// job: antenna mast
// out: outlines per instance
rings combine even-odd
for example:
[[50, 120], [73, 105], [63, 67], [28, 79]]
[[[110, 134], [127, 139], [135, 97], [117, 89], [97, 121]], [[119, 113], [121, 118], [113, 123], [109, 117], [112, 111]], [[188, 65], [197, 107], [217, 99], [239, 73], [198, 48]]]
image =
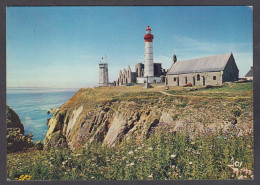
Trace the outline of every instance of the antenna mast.
[[105, 60], [107, 64], [107, 57], [105, 52]]

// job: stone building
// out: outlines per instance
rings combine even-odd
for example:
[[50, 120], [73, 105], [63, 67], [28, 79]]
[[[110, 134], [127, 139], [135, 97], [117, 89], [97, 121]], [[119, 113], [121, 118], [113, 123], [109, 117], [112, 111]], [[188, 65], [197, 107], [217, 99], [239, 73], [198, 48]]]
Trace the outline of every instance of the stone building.
[[249, 80], [253, 80], [253, 67], [251, 67], [251, 68], [245, 76], [246, 79]]
[[101, 62], [103, 63], [99, 63], [99, 86], [109, 86], [108, 71], [108, 64], [105, 62]]
[[[144, 64], [142, 63], [137, 63], [135, 66], [135, 72], [132, 72], [132, 71], [129, 65], [128, 65], [127, 69], [124, 69], [119, 71], [119, 75], [118, 80], [114, 81], [115, 86], [125, 85], [129, 83], [137, 83], [137, 78], [140, 77], [144, 77]], [[156, 77], [160, 77], [165, 76], [165, 69], [163, 69], [161, 63], [153, 63], [154, 67], [154, 76]], [[162, 82], [164, 82], [164, 79], [161, 79]]]
[[189, 60], [182, 61], [178, 61], [176, 56], [173, 57], [173, 63], [170, 69], [167, 73], [166, 78], [166, 85], [171, 86], [183, 86], [187, 84], [198, 85], [219, 85], [225, 82], [236, 81], [238, 80], [239, 71], [232, 53], [216, 56], [212, 56], [201, 58]]

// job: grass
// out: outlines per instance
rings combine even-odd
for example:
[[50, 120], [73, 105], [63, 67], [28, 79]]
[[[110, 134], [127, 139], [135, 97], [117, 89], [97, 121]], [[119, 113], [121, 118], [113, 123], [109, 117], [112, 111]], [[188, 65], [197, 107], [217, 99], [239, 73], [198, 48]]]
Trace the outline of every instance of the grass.
[[[167, 91], [168, 93], [176, 95], [191, 95], [195, 96], [212, 97], [217, 97], [221, 98], [230, 97], [247, 98], [251, 98], [253, 94], [253, 82], [248, 82], [246, 83], [233, 83], [230, 85], [226, 85], [222, 87], [210, 88], [206, 89], [202, 87], [194, 87], [190, 88], [174, 89], [173, 88]], [[197, 88], [197, 90], [193, 91], [189, 91], [189, 89], [194, 89]]]
[[216, 134], [207, 133], [193, 140], [189, 139], [185, 132], [179, 133], [173, 133], [166, 126], [159, 130], [154, 130], [148, 139], [139, 144], [134, 142], [134, 138], [129, 139], [128, 141], [124, 140], [118, 147], [110, 148], [97, 143], [87, 148], [79, 150], [74, 153], [67, 149], [63, 148], [53, 148], [47, 151], [34, 151], [26, 153], [16, 153], [7, 155], [7, 176], [9, 180], [14, 180], [23, 175], [31, 176], [31, 180], [73, 180], [77, 179], [88, 180], [150, 180], [154, 179], [161, 180], [188, 179], [252, 179], [253, 163], [253, 137], [250, 133], [242, 137], [238, 137], [235, 132], [230, 131], [223, 133], [221, 131]]

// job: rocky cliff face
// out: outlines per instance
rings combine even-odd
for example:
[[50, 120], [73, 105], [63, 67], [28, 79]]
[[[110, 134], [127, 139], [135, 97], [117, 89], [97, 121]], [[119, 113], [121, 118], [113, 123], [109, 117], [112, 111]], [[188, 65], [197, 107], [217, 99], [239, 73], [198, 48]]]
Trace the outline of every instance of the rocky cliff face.
[[19, 129], [21, 134], [24, 134], [24, 127], [21, 121], [20, 120], [19, 116], [16, 113], [16, 112], [7, 105], [6, 108], [6, 122], [7, 128], [17, 128]]
[[32, 135], [26, 136], [24, 134], [24, 127], [19, 117], [13, 109], [11, 109], [7, 104], [6, 109], [6, 115], [7, 135], [6, 134], [7, 141], [7, 152], [15, 152], [22, 151], [34, 146], [33, 144]]
[[156, 89], [143, 90], [137, 87], [108, 87], [110, 88], [81, 89], [68, 101], [57, 110], [47, 124], [49, 129], [44, 140], [45, 147], [54, 146], [58, 144], [63, 144], [67, 145], [72, 149], [80, 148], [95, 142], [101, 142], [105, 145], [114, 146], [125, 138], [133, 137], [138, 141], [149, 137], [150, 132], [157, 128], [168, 126], [169, 132], [188, 131], [192, 140], [196, 135], [210, 132], [214, 132], [218, 130], [227, 131], [228, 129], [236, 127], [238, 134], [242, 134], [253, 128], [252, 105], [252, 98], [240, 98], [236, 99], [232, 98], [212, 98], [189, 96], [173, 96], [162, 93]]

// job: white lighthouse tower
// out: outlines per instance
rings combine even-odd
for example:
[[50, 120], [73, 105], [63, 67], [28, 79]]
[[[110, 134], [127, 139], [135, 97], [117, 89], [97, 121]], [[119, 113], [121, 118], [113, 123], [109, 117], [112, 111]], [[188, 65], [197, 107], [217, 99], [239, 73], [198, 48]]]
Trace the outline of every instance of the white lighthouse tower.
[[154, 72], [153, 55], [153, 41], [154, 37], [151, 33], [151, 29], [149, 25], [146, 30], [146, 35], [144, 36], [145, 44], [145, 54], [144, 71], [144, 77], [149, 77], [154, 76]]
[[150, 83], [157, 83], [161, 81], [161, 78], [159, 77], [154, 76], [154, 70], [153, 53], [153, 41], [154, 37], [151, 33], [151, 29], [149, 25], [146, 30], [146, 34], [144, 37], [145, 43], [144, 68], [144, 75], [141, 77], [137, 77], [137, 83], [146, 83], [147, 81]]

